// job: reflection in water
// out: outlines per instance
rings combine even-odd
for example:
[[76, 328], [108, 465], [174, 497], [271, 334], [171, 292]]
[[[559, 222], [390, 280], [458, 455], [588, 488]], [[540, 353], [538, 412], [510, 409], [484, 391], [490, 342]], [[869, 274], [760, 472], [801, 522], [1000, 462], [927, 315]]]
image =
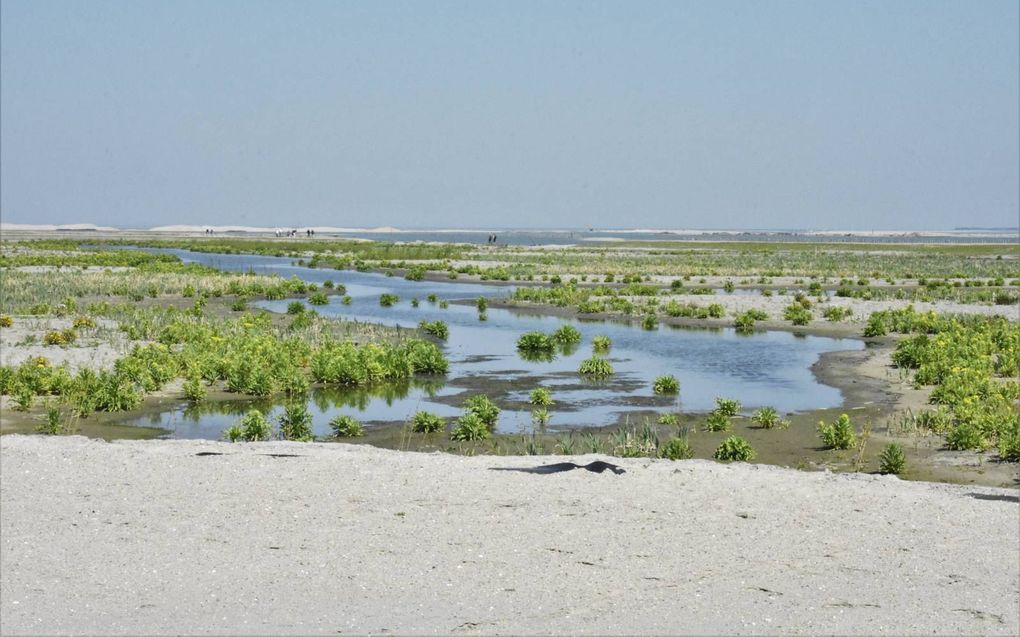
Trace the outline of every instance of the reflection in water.
[[[518, 398], [540, 385], [552, 389], [556, 402], [550, 427], [571, 428], [609, 425], [634, 409], [680, 409], [687, 412], [705, 412], [713, 408], [716, 395], [740, 399], [746, 412], [770, 404], [783, 413], [840, 406], [843, 398], [837, 389], [818, 383], [810, 369], [823, 352], [864, 348], [860, 340], [827, 338], [784, 332], [737, 333], [733, 328], [691, 328], [664, 325], [654, 330], [641, 330], [635, 322], [566, 319], [489, 307], [487, 322], [479, 323], [472, 301], [479, 296], [500, 297], [513, 289], [458, 282], [417, 282], [370, 273], [311, 269], [293, 265], [288, 259], [255, 256], [206, 254], [172, 251], [184, 258], [227, 270], [296, 276], [317, 284], [329, 279], [345, 285], [352, 302], [344, 306], [336, 296], [316, 310], [325, 316], [413, 328], [421, 321], [443, 320], [449, 325], [449, 339], [442, 345], [451, 365], [447, 379], [415, 380], [401, 384], [356, 389], [336, 388], [314, 390], [309, 396], [317, 435], [329, 434], [328, 419], [346, 412], [368, 424], [404, 422], [421, 408], [449, 418], [459, 414], [460, 394], [488, 393], [505, 408], [498, 428], [509, 433], [530, 428], [530, 406]], [[255, 406], [276, 413], [282, 403], [239, 399], [217, 405], [182, 408], [155, 415], [151, 422], [169, 430], [171, 436], [215, 438], [243, 412]], [[517, 338], [526, 331], [550, 332], [567, 321], [579, 329], [584, 337], [580, 347], [561, 348], [551, 356], [517, 351]], [[609, 379], [595, 381], [578, 377], [577, 368], [591, 353], [591, 339], [598, 334], [608, 336], [613, 342], [608, 357], [617, 373]], [[678, 400], [656, 397], [650, 389], [656, 375], [675, 375], [682, 385]], [[382, 293], [397, 294], [402, 300], [391, 307], [381, 307], [377, 301]], [[288, 300], [253, 304], [271, 311], [285, 312]], [[451, 302], [447, 309], [427, 300], [414, 307], [409, 300], [431, 296]]]

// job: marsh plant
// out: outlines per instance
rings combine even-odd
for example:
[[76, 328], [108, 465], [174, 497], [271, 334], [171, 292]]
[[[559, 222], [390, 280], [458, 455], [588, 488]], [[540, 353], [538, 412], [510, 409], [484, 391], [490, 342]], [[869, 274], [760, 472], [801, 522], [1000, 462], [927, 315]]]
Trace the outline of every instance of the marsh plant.
[[654, 426], [646, 420], [640, 428], [632, 427], [625, 427], [618, 430], [611, 435], [613, 449], [612, 454], [621, 457], [656, 457], [659, 443]]
[[531, 331], [523, 334], [518, 338], [517, 345], [517, 349], [524, 352], [550, 353], [554, 351], [555, 347], [555, 343], [549, 335], [539, 331]]
[[678, 379], [672, 375], [663, 375], [656, 378], [653, 384], [653, 390], [655, 394], [662, 395], [676, 395], [679, 391], [680, 387]]
[[705, 421], [704, 430], [711, 432], [730, 431], [732, 428], [732, 421], [730, 416], [726, 412], [716, 409], [709, 413]]
[[680, 419], [679, 414], [672, 412], [664, 412], [659, 414], [657, 420], [658, 424], [663, 425], [675, 426], [679, 425]]
[[329, 302], [328, 296], [323, 292], [317, 291], [308, 296], [308, 303], [312, 305], [321, 306], [327, 305]]
[[312, 416], [305, 402], [295, 402], [285, 406], [284, 411], [279, 418], [280, 436], [286, 440], [308, 442], [314, 439], [312, 424]]
[[548, 389], [539, 387], [535, 389], [530, 393], [529, 400], [530, 404], [541, 407], [547, 407], [554, 404], [551, 393]]
[[848, 415], [844, 413], [840, 415], [838, 419], [832, 423], [819, 422], [817, 427], [819, 435], [825, 446], [831, 449], [844, 450], [853, 448], [857, 442], [854, 428]]
[[903, 450], [901, 446], [895, 443], [890, 443], [884, 448], [879, 457], [880, 465], [880, 473], [898, 475], [905, 471], [906, 467], [906, 458]]
[[183, 383], [183, 392], [187, 400], [192, 403], [196, 403], [202, 401], [206, 395], [206, 388], [200, 376], [196, 375], [192, 375]]
[[721, 461], [739, 461], [748, 462], [754, 459], [756, 454], [750, 443], [745, 439], [738, 436], [728, 436], [719, 446], [713, 454], [714, 458]]
[[479, 314], [483, 314], [487, 311], [488, 307], [488, 300], [484, 297], [478, 297], [475, 303], [477, 310]]
[[488, 426], [477, 414], [469, 411], [459, 418], [456, 425], [450, 435], [451, 440], [464, 442], [477, 441], [487, 439], [491, 434]]
[[598, 335], [592, 338], [592, 345], [593, 353], [598, 354], [604, 354], [608, 352], [611, 347], [611, 341], [609, 337], [604, 335]]
[[532, 422], [537, 425], [544, 426], [548, 424], [551, 418], [550, 412], [545, 407], [539, 407], [541, 408], [534, 409], [531, 414]]
[[339, 415], [330, 420], [329, 424], [335, 438], [340, 438], [359, 437], [364, 435], [364, 429], [360, 422], [351, 416], [347, 415]]
[[674, 461], [691, 459], [695, 454], [686, 436], [682, 437], [673, 437], [663, 445], [659, 451], [660, 457]]
[[563, 324], [551, 334], [551, 338], [554, 342], [560, 345], [576, 345], [580, 343], [582, 339], [582, 334], [577, 328], [569, 324]]
[[446, 340], [449, 335], [449, 327], [444, 321], [440, 320], [430, 321], [419, 321], [418, 329], [430, 335], [442, 340]]
[[252, 409], [242, 418], [240, 422], [228, 428], [224, 432], [224, 437], [231, 442], [245, 441], [250, 442], [268, 440], [272, 434], [272, 429], [270, 423], [259, 409]]
[[580, 365], [578, 372], [582, 375], [597, 379], [605, 378], [612, 375], [614, 371], [612, 366], [608, 360], [599, 356], [594, 356], [584, 360]]
[[464, 408], [466, 412], [474, 415], [490, 429], [495, 427], [501, 409], [493, 403], [486, 395], [478, 395], [468, 398], [464, 403]]
[[412, 431], [420, 433], [433, 433], [441, 431], [445, 426], [445, 422], [443, 418], [433, 413], [425, 411], [417, 411], [412, 418]]
[[765, 406], [755, 411], [752, 415], [751, 420], [761, 428], [766, 429], [780, 428], [785, 429], [790, 426], [790, 420], [782, 420], [777, 410], [773, 407], [769, 406]]
[[716, 412], [720, 413], [728, 417], [736, 416], [739, 412], [742, 406], [740, 401], [735, 399], [729, 399], [721, 397], [716, 397]]
[[646, 330], [654, 330], [658, 328], [658, 320], [654, 314], [646, 314], [643, 318], [641, 324], [642, 328]]

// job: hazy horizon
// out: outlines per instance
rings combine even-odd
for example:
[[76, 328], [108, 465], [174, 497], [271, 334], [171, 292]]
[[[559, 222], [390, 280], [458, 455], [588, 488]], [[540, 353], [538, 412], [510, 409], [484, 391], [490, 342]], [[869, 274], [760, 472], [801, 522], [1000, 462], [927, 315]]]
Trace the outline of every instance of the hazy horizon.
[[202, 2], [5, 0], [0, 7], [0, 213], [3, 223], [74, 224], [143, 228], [166, 225], [308, 226], [430, 228], [588, 228], [947, 231], [958, 227], [1015, 228], [1020, 210], [1020, 4], [1010, 0], [867, 2], [378, 2]]

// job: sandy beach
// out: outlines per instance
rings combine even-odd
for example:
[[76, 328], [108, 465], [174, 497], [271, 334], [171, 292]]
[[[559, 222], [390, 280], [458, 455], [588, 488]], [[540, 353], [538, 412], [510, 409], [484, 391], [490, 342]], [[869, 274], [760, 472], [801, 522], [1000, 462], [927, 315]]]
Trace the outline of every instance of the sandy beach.
[[2, 437], [0, 622], [4, 634], [453, 634], [752, 634], [1016, 634], [1020, 627], [1020, 507], [1015, 490], [900, 481], [892, 477], [802, 472], [756, 465], [611, 459], [627, 470], [620, 475], [579, 470], [548, 475], [496, 470], [562, 462], [564, 457], [466, 457], [402, 452], [339, 444], [262, 443], [242, 445], [197, 441], [104, 442], [79, 438]]

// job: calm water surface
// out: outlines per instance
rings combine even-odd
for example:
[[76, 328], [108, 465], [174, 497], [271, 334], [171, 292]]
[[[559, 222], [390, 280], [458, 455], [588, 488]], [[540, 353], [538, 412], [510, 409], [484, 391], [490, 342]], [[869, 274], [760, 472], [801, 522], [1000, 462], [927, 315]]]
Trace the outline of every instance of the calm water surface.
[[[226, 270], [292, 276], [320, 284], [328, 279], [344, 284], [353, 302], [343, 306], [338, 296], [330, 297], [330, 304], [314, 308], [324, 316], [413, 328], [422, 320], [444, 320], [451, 332], [444, 348], [451, 364], [447, 377], [371, 391], [334, 389], [313, 392], [310, 402], [317, 435], [329, 435], [328, 421], [337, 414], [350, 413], [368, 426], [403, 422], [420, 408], [450, 417], [460, 414], [459, 406], [464, 396], [485, 390], [504, 408], [497, 428], [506, 434], [530, 429], [530, 411], [525, 402], [531, 389], [544, 385], [554, 393], [550, 430], [611, 425], [628, 411], [653, 409], [701, 412], [712, 410], [716, 395], [741, 399], [744, 413], [768, 404], [784, 413], [839, 406], [843, 400], [839, 390], [819, 383], [809, 369], [823, 352], [863, 349], [861, 340], [803, 336], [773, 331], [741, 336], [732, 329], [659, 328], [649, 332], [630, 322], [571, 320], [489, 308], [487, 321], [480, 321], [475, 306], [456, 304], [485, 295], [490, 298], [511, 294], [513, 288], [455, 282], [412, 282], [379, 274], [300, 267], [287, 258], [194, 253], [168, 249], [182, 258]], [[281, 406], [247, 399], [165, 411], [138, 419], [136, 424], [163, 427], [173, 438], [216, 438], [252, 405], [277, 413]], [[552, 331], [565, 322], [575, 325], [583, 334], [582, 344], [573, 352], [562, 352], [549, 362], [523, 360], [516, 350], [517, 337], [530, 330]], [[602, 334], [610, 337], [613, 344], [608, 356], [617, 373], [609, 380], [590, 383], [575, 373], [581, 361], [591, 355], [591, 337]], [[674, 374], [681, 383], [680, 399], [654, 396], [651, 385], [656, 375]], [[262, 301], [253, 305], [275, 312], [284, 312], [289, 301]], [[398, 294], [400, 302], [387, 309], [377, 302], [382, 293]], [[446, 310], [425, 300], [429, 293], [452, 302]], [[412, 307], [411, 298], [420, 299], [419, 308]]]

